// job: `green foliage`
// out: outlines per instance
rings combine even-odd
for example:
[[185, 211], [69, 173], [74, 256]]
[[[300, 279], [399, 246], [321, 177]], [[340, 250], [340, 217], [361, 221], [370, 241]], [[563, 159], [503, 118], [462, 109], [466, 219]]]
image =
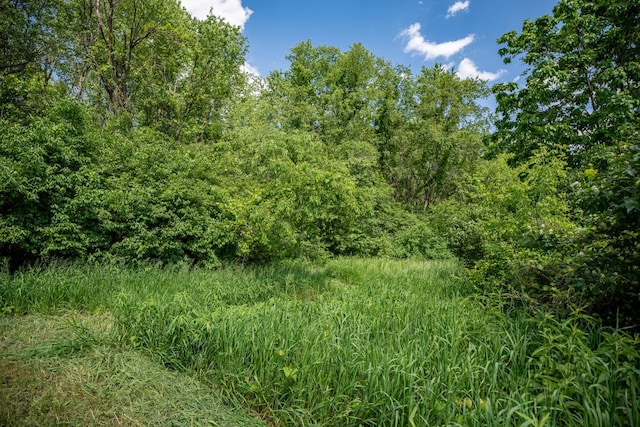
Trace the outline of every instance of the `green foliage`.
[[[177, 140], [187, 142], [207, 142], [220, 140], [225, 124], [225, 110], [229, 107], [231, 99], [237, 95], [244, 82], [244, 76], [240, 69], [243, 64], [247, 46], [246, 39], [242, 36], [239, 28], [231, 26], [221, 19], [211, 15], [204, 20], [192, 20], [190, 25], [182, 24], [183, 28], [179, 28], [180, 33], [175, 35], [180, 41], [179, 46], [170, 46], [157, 53], [157, 46], [150, 46], [149, 52], [145, 52], [145, 56], [153, 56], [152, 63], [162, 67], [162, 72], [149, 67], [140, 67], [140, 71], [146, 72], [137, 85], [137, 102], [139, 106], [141, 124], [159, 129]], [[170, 55], [170, 48], [179, 49], [176, 53]]]
[[299, 44], [291, 49], [291, 53], [287, 58], [291, 63], [289, 70], [284, 72], [274, 72], [269, 77], [269, 96], [281, 105], [277, 106], [279, 115], [276, 119], [279, 123], [287, 128], [316, 132], [323, 140], [332, 144], [339, 144], [346, 140], [367, 140], [373, 130], [370, 125], [370, 117], [377, 79], [377, 71], [381, 66], [374, 56], [360, 44], [353, 44], [347, 52], [341, 52], [336, 47], [324, 46], [315, 47], [308, 41]]
[[[468, 293], [453, 276], [461, 273], [456, 262], [341, 258], [320, 265], [304, 262], [290, 262], [258, 268], [227, 268], [214, 271], [183, 266], [134, 268], [110, 264], [63, 266], [0, 275], [0, 298], [4, 313], [83, 311], [85, 320], [101, 312], [101, 325], [113, 318], [113, 333], [98, 335], [76, 323], [76, 334], [29, 350], [43, 357], [72, 353], [72, 359], [94, 355], [93, 349], [140, 351], [179, 372], [192, 374], [224, 395], [225, 400], [254, 410], [275, 425], [412, 425], [424, 425], [514, 426], [545, 421], [553, 425], [635, 426], [639, 418], [640, 370], [637, 337], [600, 327], [594, 319], [576, 312], [561, 320], [548, 313], [528, 313], [509, 306], [497, 295], [479, 298], [460, 295]], [[95, 378], [102, 370], [102, 364], [87, 368], [87, 378]], [[66, 405], [53, 411], [64, 417]], [[83, 403], [92, 409], [104, 402]], [[114, 342], [110, 349], [100, 344]], [[15, 319], [9, 315], [2, 323]]]
[[0, 82], [7, 76], [13, 74], [32, 73], [41, 73], [45, 80], [50, 80], [52, 71], [49, 65], [56, 60], [57, 50], [60, 47], [56, 38], [58, 34], [51, 29], [55, 26], [56, 16], [63, 3], [58, 0], [5, 0], [0, 5]]
[[326, 145], [312, 134], [291, 132], [287, 133], [277, 129], [260, 129], [245, 128], [231, 132], [221, 155], [221, 165], [227, 169], [225, 174], [236, 198], [238, 235], [241, 243], [240, 250], [242, 257], [263, 260], [295, 255], [312, 255], [320, 251], [340, 252], [347, 243], [354, 223], [362, 208], [358, 203], [358, 190], [344, 163], [329, 156]]
[[[585, 305], [609, 324], [637, 322], [639, 246], [638, 29], [639, 1], [560, 0], [552, 15], [525, 22], [521, 33], [509, 32], [500, 39], [505, 62], [520, 56], [529, 67], [524, 88], [509, 82], [494, 86], [498, 107], [490, 158], [481, 159], [482, 140], [490, 127], [487, 112], [477, 103], [489, 91], [479, 80], [463, 80], [439, 65], [414, 77], [406, 67], [394, 67], [356, 43], [346, 51], [304, 42], [291, 49], [289, 70], [272, 73], [265, 84], [250, 85], [241, 68], [248, 45], [239, 30], [212, 16], [202, 21], [191, 19], [176, 1], [140, 0], [4, 3], [0, 5], [1, 46], [0, 73], [0, 263], [10, 268], [0, 272], [0, 301], [4, 313], [66, 309], [114, 309], [121, 342], [151, 350], [160, 360], [176, 368], [194, 370], [220, 386], [229, 399], [240, 401], [286, 425], [521, 425], [634, 425], [639, 420], [637, 339], [601, 330], [588, 318], [571, 312], [573, 305]], [[271, 264], [294, 258], [322, 259], [341, 254], [409, 258], [403, 262], [348, 260], [328, 261], [324, 268], [290, 262], [254, 274], [229, 268], [231, 264]], [[542, 302], [568, 320], [507, 318], [503, 297], [538, 308]], [[75, 267], [18, 272], [18, 266], [57, 259], [98, 261], [104, 276]], [[479, 289], [499, 302], [476, 303], [457, 294]], [[451, 262], [436, 268], [417, 260], [453, 258], [461, 259], [464, 269]], [[141, 267], [138, 272], [114, 267], [114, 261]], [[192, 266], [228, 268], [209, 274]]]
[[[570, 216], [567, 196], [564, 192], [564, 182], [566, 178], [566, 166], [554, 153], [538, 152], [530, 162], [517, 168], [508, 165], [509, 156], [502, 156], [492, 160], [485, 160], [476, 164], [476, 170], [461, 181], [458, 196], [441, 203], [429, 211], [431, 225], [445, 237], [450, 250], [464, 262], [467, 267], [468, 280], [484, 292], [499, 289], [530, 296], [557, 297], [550, 292], [550, 285], [562, 278], [561, 260], [571, 247], [570, 242], [581, 232]], [[554, 302], [560, 308], [574, 301], [566, 299], [566, 295]]]
[[65, 207], [75, 196], [77, 188], [86, 182], [90, 167], [97, 153], [98, 143], [88, 130], [89, 117], [83, 107], [73, 101], [63, 100], [51, 110], [46, 117], [29, 120], [27, 125], [0, 121], [0, 164], [2, 176], [0, 191], [0, 256], [9, 257], [18, 263], [49, 253], [68, 255], [77, 255], [83, 249], [75, 237], [65, 241], [67, 233], [76, 233], [76, 224], [73, 219], [65, 215]]
[[500, 146], [515, 154], [517, 161], [526, 160], [538, 147], [546, 147], [567, 151], [572, 165], [583, 160], [591, 148], [603, 145], [613, 146], [626, 138], [637, 122], [640, 72], [638, 50], [640, 3], [636, 0], [629, 1], [579, 0], [561, 0], [554, 8], [552, 16], [544, 16], [533, 21], [525, 21], [521, 33], [511, 31], [497, 40], [504, 45], [499, 51], [507, 63], [519, 56], [529, 67], [525, 87], [521, 89], [514, 83], [497, 84], [494, 89], [501, 118], [495, 123], [498, 130], [495, 141]]
[[131, 261], [154, 260], [161, 262], [198, 262], [208, 265], [217, 265], [220, 247], [228, 240], [222, 227], [218, 226], [218, 221], [227, 213], [220, 207], [227, 194], [216, 185], [207, 169], [211, 166], [210, 149], [195, 150], [193, 146], [178, 146], [154, 132], [142, 132], [133, 136], [131, 140], [125, 140], [110, 153], [112, 169], [103, 171], [96, 187], [87, 191], [79, 202], [87, 202], [85, 209], [88, 215], [98, 215], [91, 223], [98, 225], [96, 229], [108, 238], [108, 244], [100, 250], [117, 257]]
[[103, 92], [93, 94], [99, 97], [106, 95], [105, 101], [110, 111], [117, 114], [123, 112], [133, 113], [137, 93], [149, 84], [157, 83], [157, 79], [164, 79], [165, 85], [181, 72], [176, 57], [180, 55], [181, 27], [188, 17], [177, 1], [139, 0], [129, 0], [114, 2], [75, 0], [67, 4], [67, 13], [70, 18], [69, 25], [73, 31], [67, 32], [70, 60], [78, 63], [68, 78], [77, 84], [77, 96], [81, 100], [84, 91], [88, 86], [86, 80], [93, 80], [93, 88], [99, 88]]
[[[546, 271], [546, 281], [552, 291], [560, 290], [567, 298], [573, 293], [577, 301], [587, 304], [613, 325], [618, 321], [637, 324], [638, 274], [633, 266], [638, 264], [638, 192], [637, 177], [638, 105], [640, 97], [637, 82], [640, 77], [638, 50], [640, 3], [635, 1], [561, 0], [553, 11], [553, 15], [525, 22], [521, 33], [509, 32], [498, 40], [505, 45], [500, 52], [507, 62], [518, 56], [529, 66], [525, 87], [520, 88], [514, 83], [496, 85], [495, 90], [500, 118], [496, 123], [497, 130], [493, 140], [495, 147], [514, 153], [513, 162], [521, 164], [530, 160], [540, 148], [567, 162], [567, 173], [561, 179], [568, 194], [568, 213], [582, 229], [577, 233], [558, 236], [532, 227], [537, 234], [527, 234], [528, 244], [551, 245], [557, 248], [557, 257], [542, 261], [537, 269]], [[544, 174], [534, 179], [545, 187]], [[573, 190], [567, 191], [570, 182]]]
[[[44, 258], [113, 258], [136, 262], [152, 260], [164, 263], [186, 262], [215, 267], [224, 261], [271, 261], [284, 258], [346, 253], [380, 253], [388, 246], [394, 231], [404, 214], [393, 202], [390, 191], [377, 174], [375, 150], [368, 144], [355, 142], [341, 145], [338, 158], [331, 156], [332, 150], [313, 133], [285, 132], [256, 120], [249, 125], [241, 125], [242, 117], [218, 144], [180, 144], [164, 134], [144, 127], [124, 133], [118, 131], [120, 124], [107, 126], [101, 134], [93, 130], [91, 116], [76, 102], [64, 101], [44, 119], [33, 119], [28, 127], [3, 121], [3, 175], [3, 254], [14, 266]], [[243, 106], [231, 114], [241, 114]]]
[[291, 62], [290, 69], [282, 73], [273, 73], [269, 78], [269, 90], [266, 95], [277, 107], [270, 121], [279, 126], [316, 133], [341, 155], [340, 146], [346, 144], [371, 145], [370, 149], [377, 148], [378, 180], [382, 178], [394, 188], [395, 198], [412, 210], [423, 211], [431, 204], [444, 199], [455, 191], [457, 178], [479, 155], [481, 138], [487, 127], [487, 111], [475, 101], [488, 95], [488, 89], [479, 80], [460, 80], [454, 73], [439, 66], [431, 69], [424, 68], [419, 76], [415, 77], [404, 67], [392, 67], [389, 63], [374, 57], [358, 43], [345, 52], [327, 46], [313, 47], [309, 41], [295, 46], [288, 58]]
[[[316, 133], [288, 127], [279, 121], [277, 108], [282, 100], [273, 100], [274, 93], [269, 91], [256, 98], [248, 96], [239, 101], [230, 112], [229, 130], [226, 137], [229, 150], [224, 162], [225, 166], [237, 164], [242, 166], [242, 176], [254, 176], [253, 181], [245, 180], [242, 184], [251, 186], [252, 194], [259, 190], [262, 203], [273, 199], [286, 210], [278, 212], [276, 216], [293, 227], [298, 254], [311, 255], [320, 253], [347, 254], [379, 254], [388, 252], [393, 234], [408, 224], [415, 223], [416, 219], [394, 202], [391, 187], [385, 183], [378, 166], [378, 152], [373, 144], [359, 137], [341, 139], [339, 145]], [[236, 184], [244, 179], [235, 178]]]
[[567, 262], [569, 270], [568, 276], [569, 284], [593, 303], [595, 311], [605, 318], [608, 323], [636, 324], [640, 320], [636, 308], [640, 300], [640, 291], [638, 287], [640, 258], [640, 248], [638, 244], [640, 236], [640, 224], [638, 217], [640, 206], [640, 154], [638, 144], [625, 147], [622, 153], [605, 149], [601, 150], [598, 156], [609, 164], [604, 174], [592, 168], [585, 171], [586, 180], [575, 182], [574, 186], [579, 205], [585, 213], [584, 221], [586, 228], [584, 235], [577, 242], [579, 251], [571, 254]]
[[[485, 97], [489, 92], [480, 80], [461, 80], [454, 73], [437, 65], [432, 69], [424, 68], [414, 81], [409, 75], [402, 77], [408, 80], [398, 90], [405, 91], [402, 95], [396, 94], [403, 103], [394, 107], [402, 112], [402, 120], [392, 129], [387, 129], [385, 122], [380, 123], [381, 140], [379, 144], [381, 167], [389, 182], [394, 186], [396, 198], [414, 210], [425, 211], [431, 204], [439, 202], [452, 194], [456, 188], [456, 182], [479, 156], [481, 137], [487, 126], [486, 109], [479, 106], [475, 100]], [[390, 111], [385, 111], [380, 120], [389, 120]]]
[[432, 208], [429, 212], [429, 221], [433, 228], [442, 234], [447, 243], [448, 249], [466, 265], [471, 267], [477, 261], [485, 257], [486, 253], [486, 242], [487, 238], [484, 229], [483, 218], [478, 210], [461, 202], [451, 200], [443, 202]]
[[40, 259], [113, 259], [136, 263], [185, 263], [217, 268], [226, 263], [268, 262], [297, 257], [322, 258], [333, 255], [380, 255], [401, 258], [460, 258], [467, 267], [470, 280], [479, 288], [516, 290], [567, 308], [571, 303], [588, 304], [612, 323], [619, 309], [626, 323], [639, 297], [637, 286], [638, 191], [637, 60], [636, 38], [639, 8], [637, 1], [561, 0], [552, 15], [525, 22], [521, 33], [511, 32], [500, 38], [505, 62], [520, 57], [529, 67], [524, 88], [508, 82], [494, 87], [499, 114], [491, 144], [493, 159], [480, 159], [490, 117], [478, 101], [489, 93], [480, 80], [462, 80], [443, 67], [425, 68], [415, 77], [406, 67], [393, 66], [356, 43], [346, 50], [304, 42], [291, 49], [289, 70], [272, 73], [265, 82], [252, 85], [241, 69], [248, 45], [240, 30], [211, 15], [205, 20], [191, 19], [176, 1], [126, 0], [117, 2], [76, 1], [3, 3], [0, 30], [4, 57], [0, 62], [0, 258], [13, 269]]
[[[25, 46], [44, 46], [25, 66], [5, 72], [0, 83], [0, 116], [4, 118], [3, 174], [25, 180], [28, 174], [40, 177], [39, 183], [25, 181], [23, 189], [8, 178], [3, 190], [2, 257], [14, 267], [40, 259], [123, 259], [129, 262], [194, 263], [213, 267], [225, 262], [263, 262], [303, 256], [322, 257], [333, 254], [394, 254], [398, 256], [445, 256], [440, 241], [395, 202], [407, 181], [390, 174], [389, 140], [399, 148], [392, 156], [406, 178], [426, 169], [431, 175], [419, 178], [416, 189], [428, 181], [429, 202], [450, 194], [461, 160], [477, 150], [479, 111], [471, 99], [484, 93], [478, 82], [466, 83], [441, 70], [425, 71], [417, 83], [404, 67], [393, 67], [356, 43], [346, 53], [329, 46], [313, 47], [309, 41], [292, 48], [290, 70], [270, 75], [268, 84], [252, 88], [241, 70], [247, 46], [240, 30], [211, 15], [205, 20], [191, 19], [176, 1], [132, 0], [114, 2], [75, 0], [46, 5], [20, 3], [18, 10], [1, 9], [32, 30], [21, 32]], [[64, 161], [46, 155], [38, 166], [20, 152], [22, 145], [36, 151], [48, 145], [40, 141], [55, 138], [55, 150], [67, 150]], [[69, 121], [53, 113], [72, 96], [83, 105], [84, 122]], [[94, 145], [90, 154], [76, 150], [71, 138]], [[17, 29], [7, 24], [2, 27], [3, 37], [12, 37]], [[404, 140], [418, 144], [424, 138], [430, 139], [422, 151]], [[399, 126], [403, 122], [415, 122], [415, 128]], [[55, 130], [64, 121], [66, 135]], [[438, 100], [426, 102], [436, 89]], [[419, 91], [422, 102], [413, 101]]]
[[397, 232], [394, 237], [391, 256], [401, 259], [406, 258], [414, 258], [431, 260], [432, 259], [451, 259], [453, 256], [447, 246], [447, 242], [424, 223], [419, 223], [413, 226]]
[[[544, 406], [553, 401], [565, 411], [551, 413], [548, 420], [554, 425], [562, 424], [591, 425], [603, 426], [610, 425], [633, 425], [637, 420], [635, 414], [620, 410], [618, 405], [627, 400], [628, 393], [634, 395], [637, 391], [626, 387], [635, 382], [634, 378], [639, 374], [637, 362], [638, 354], [637, 340], [628, 336], [613, 334], [599, 330], [591, 318], [578, 313], [561, 322], [547, 314], [542, 314], [534, 321], [540, 330], [532, 356], [528, 363], [533, 384], [532, 396], [536, 396], [536, 404]], [[598, 390], [599, 397], [592, 396], [589, 390]]]

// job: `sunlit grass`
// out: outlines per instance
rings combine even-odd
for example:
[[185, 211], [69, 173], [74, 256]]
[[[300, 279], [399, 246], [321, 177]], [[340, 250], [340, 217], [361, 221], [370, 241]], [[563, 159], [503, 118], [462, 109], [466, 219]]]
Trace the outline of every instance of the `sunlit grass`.
[[637, 425], [640, 420], [640, 397], [639, 340], [617, 331], [604, 331], [588, 318], [578, 314], [563, 322], [543, 313], [535, 317], [503, 307], [500, 300], [474, 298], [455, 277], [459, 266], [451, 262], [387, 261], [349, 258], [328, 261], [325, 265], [295, 263], [259, 268], [209, 271], [184, 268], [135, 270], [116, 268], [69, 267], [25, 273], [11, 279], [4, 277], [3, 304], [7, 312], [19, 313], [56, 308], [111, 311], [114, 321], [113, 339], [121, 345], [147, 352], [152, 358], [179, 371], [192, 372], [223, 394], [228, 403], [245, 405], [277, 424], [297, 425], [470, 425], [474, 426], [531, 425]]

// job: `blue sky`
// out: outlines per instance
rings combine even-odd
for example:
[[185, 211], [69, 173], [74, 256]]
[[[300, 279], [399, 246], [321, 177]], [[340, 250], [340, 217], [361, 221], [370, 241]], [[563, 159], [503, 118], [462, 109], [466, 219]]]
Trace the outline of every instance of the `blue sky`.
[[346, 51], [353, 43], [360, 42], [375, 55], [397, 64], [407, 65], [416, 73], [422, 65], [431, 66], [436, 63], [454, 67], [461, 77], [479, 77], [492, 82], [515, 80], [522, 70], [521, 64], [505, 65], [498, 54], [497, 38], [509, 30], [520, 30], [524, 19], [534, 19], [545, 14], [550, 14], [557, 0], [334, 0], [315, 1], [295, 0], [182, 0], [183, 6], [197, 17], [204, 18], [211, 8], [215, 14], [223, 17], [233, 24], [241, 26], [249, 42], [247, 66], [263, 76], [274, 70], [284, 70], [289, 67], [285, 57], [293, 46], [302, 41], [311, 40], [314, 45], [331, 45]]

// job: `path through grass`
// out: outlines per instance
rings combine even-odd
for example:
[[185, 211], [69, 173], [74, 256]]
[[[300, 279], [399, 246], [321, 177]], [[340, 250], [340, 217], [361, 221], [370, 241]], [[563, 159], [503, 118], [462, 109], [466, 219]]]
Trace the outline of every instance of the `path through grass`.
[[110, 339], [132, 355], [143, 352], [158, 363], [180, 372], [188, 372], [221, 393], [225, 403], [248, 408], [275, 425], [376, 426], [467, 425], [471, 426], [536, 425], [584, 425], [603, 426], [640, 424], [640, 372], [639, 341], [618, 331], [605, 331], [585, 316], [577, 315], [563, 322], [543, 313], [533, 318], [505, 307], [499, 299], [479, 299], [467, 294], [463, 285], [454, 279], [458, 266], [450, 262], [434, 262], [340, 259], [321, 265], [298, 263], [262, 268], [210, 271], [182, 269], [60, 268], [22, 274], [12, 279], [4, 278], [3, 307], [13, 313], [79, 310], [93, 313], [108, 312], [114, 321]]
[[56, 426], [60, 425], [91, 426], [259, 426], [264, 424], [246, 411], [233, 409], [222, 403], [219, 395], [190, 376], [171, 371], [154, 362], [140, 352], [125, 348], [113, 347], [109, 331], [112, 319], [106, 314], [83, 315], [75, 313], [66, 313], [59, 315], [36, 315], [0, 318], [0, 426]]

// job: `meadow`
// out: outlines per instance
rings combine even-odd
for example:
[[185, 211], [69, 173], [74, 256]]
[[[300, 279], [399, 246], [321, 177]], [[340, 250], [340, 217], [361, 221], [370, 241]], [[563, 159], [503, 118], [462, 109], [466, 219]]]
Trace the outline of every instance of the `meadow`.
[[0, 421], [5, 425], [170, 425], [405, 426], [450, 425], [475, 426], [640, 426], [640, 339], [617, 329], [607, 329], [579, 311], [561, 319], [549, 313], [528, 309], [502, 295], [477, 296], [459, 279], [460, 267], [455, 261], [433, 261], [339, 258], [317, 263], [298, 261], [260, 267], [232, 267], [212, 270], [175, 267], [99, 265], [60, 265], [0, 275], [1, 340], [0, 345]]

